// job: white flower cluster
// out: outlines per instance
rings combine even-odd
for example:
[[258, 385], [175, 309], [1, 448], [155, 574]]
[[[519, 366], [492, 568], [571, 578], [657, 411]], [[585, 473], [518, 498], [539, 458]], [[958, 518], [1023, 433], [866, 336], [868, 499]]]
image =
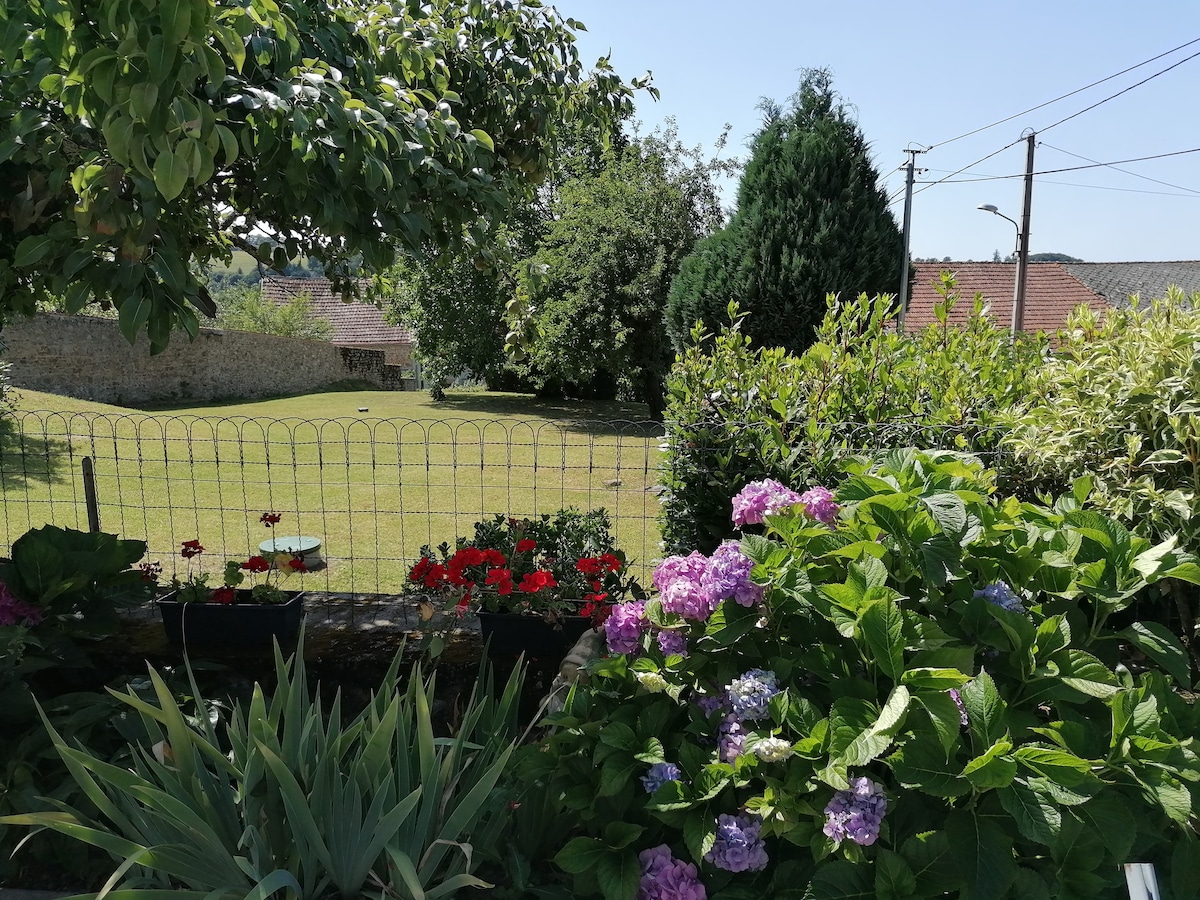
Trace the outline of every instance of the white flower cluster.
[[791, 743], [784, 739], [772, 737], [758, 742], [753, 747], [754, 754], [762, 761], [771, 763], [783, 761], [793, 754]]
[[665, 678], [657, 672], [636, 672], [635, 676], [641, 686], [651, 693], [660, 693], [668, 690], [669, 685]]

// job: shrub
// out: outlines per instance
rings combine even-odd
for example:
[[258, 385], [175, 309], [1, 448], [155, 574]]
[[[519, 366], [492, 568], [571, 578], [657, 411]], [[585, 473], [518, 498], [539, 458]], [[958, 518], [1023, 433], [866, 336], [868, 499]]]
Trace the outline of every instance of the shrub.
[[[574, 896], [623, 900], [660, 895], [649, 879], [670, 880], [682, 896], [722, 898], [970, 897], [974, 899], [1115, 897], [1124, 861], [1153, 861], [1175, 899], [1198, 896], [1200, 881], [1193, 811], [1200, 796], [1200, 713], [1174, 689], [1191, 685], [1186, 653], [1171, 633], [1151, 623], [1112, 624], [1147, 586], [1168, 577], [1200, 581], [1200, 566], [1168, 541], [1155, 546], [1102, 515], [1081, 509], [1082, 488], [1051, 507], [994, 497], [993, 474], [959, 453], [891, 451], [879, 463], [852, 462], [833, 502], [819, 490], [800, 497], [779, 485], [756, 485], [737, 499], [748, 534], [713, 557], [668, 558], [654, 575], [661, 595], [622, 619], [634, 622], [635, 650], [596, 661], [557, 719], [540, 772], [579, 821], [555, 859], [574, 879]], [[754, 569], [729, 563], [744, 553]]]
[[668, 551], [697, 548], [708, 551], [730, 534], [728, 499], [746, 482], [766, 477], [797, 483], [834, 480], [848, 451], [912, 445], [967, 450], [983, 455], [1000, 470], [1002, 485], [1027, 497], [1035, 489], [999, 448], [999, 413], [1023, 396], [1025, 380], [1047, 355], [1048, 341], [1039, 335], [1015, 342], [989, 318], [981, 297], [976, 297], [963, 325], [950, 325], [950, 313], [960, 301], [954, 277], [945, 272], [938, 288], [941, 298], [935, 307], [937, 323], [916, 332], [900, 334], [894, 329], [894, 311], [886, 298], [861, 296], [842, 301], [832, 296], [815, 344], [799, 358], [773, 348], [752, 349], [736, 305], [729, 306], [730, 325], [715, 335], [696, 329], [690, 345], [679, 355], [669, 381], [662, 529]]

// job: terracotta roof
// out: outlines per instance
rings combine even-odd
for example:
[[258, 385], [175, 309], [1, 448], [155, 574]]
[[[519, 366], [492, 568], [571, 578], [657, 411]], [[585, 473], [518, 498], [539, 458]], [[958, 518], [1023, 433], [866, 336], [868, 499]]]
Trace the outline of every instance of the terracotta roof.
[[1076, 263], [1064, 264], [1068, 272], [1090, 289], [1104, 297], [1112, 306], [1126, 306], [1131, 294], [1137, 293], [1143, 301], [1164, 297], [1170, 285], [1178, 286], [1188, 295], [1200, 290], [1200, 261], [1165, 261], [1159, 262]]
[[409, 329], [387, 324], [383, 311], [372, 304], [358, 302], [344, 303], [340, 295], [334, 294], [328, 281], [322, 278], [270, 277], [262, 280], [263, 296], [279, 304], [288, 302], [298, 295], [308, 294], [311, 298], [311, 309], [314, 316], [327, 319], [332, 327], [330, 343], [337, 345], [382, 344], [390, 343], [403, 344], [415, 343], [414, 335]]
[[[956, 273], [961, 299], [949, 316], [952, 322], [964, 322], [976, 293], [981, 293], [989, 306], [989, 313], [1000, 326], [1009, 327], [1011, 323], [1016, 263], [942, 262], [944, 263], [913, 263], [914, 278], [905, 324], [907, 328], [914, 328], [935, 322], [933, 306], [940, 298], [933, 285], [940, 284], [940, 273], [947, 270]], [[1107, 308], [1104, 298], [1086, 287], [1060, 263], [1031, 263], [1028, 270], [1023, 325], [1025, 331], [1055, 333], [1065, 324], [1068, 314], [1077, 306], [1085, 304], [1095, 309]]]

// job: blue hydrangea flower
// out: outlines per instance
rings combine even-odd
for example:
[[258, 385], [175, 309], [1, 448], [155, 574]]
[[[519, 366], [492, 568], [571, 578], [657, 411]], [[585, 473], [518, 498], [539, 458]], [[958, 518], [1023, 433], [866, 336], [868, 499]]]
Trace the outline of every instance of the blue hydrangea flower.
[[850, 780], [851, 789], [837, 792], [824, 809], [827, 820], [822, 832], [835, 841], [840, 842], [847, 839], [864, 846], [872, 845], [877, 839], [888, 804], [883, 786], [864, 776]]
[[779, 692], [777, 678], [773, 672], [759, 669], [751, 669], [735, 680], [726, 688], [733, 714], [741, 720], [758, 720], [768, 716], [768, 701]]
[[647, 793], [655, 793], [664, 783], [680, 781], [682, 774], [678, 766], [672, 763], [657, 763], [652, 765], [647, 774], [640, 778]]
[[1003, 581], [998, 581], [983, 588], [974, 593], [975, 598], [983, 598], [988, 602], [1010, 612], [1025, 613], [1026, 611], [1019, 596]]
[[765, 845], [760, 835], [761, 819], [751, 815], [737, 816], [722, 814], [718, 818], [714, 847], [704, 856], [705, 861], [721, 869], [732, 872], [760, 871], [766, 868], [768, 861]]

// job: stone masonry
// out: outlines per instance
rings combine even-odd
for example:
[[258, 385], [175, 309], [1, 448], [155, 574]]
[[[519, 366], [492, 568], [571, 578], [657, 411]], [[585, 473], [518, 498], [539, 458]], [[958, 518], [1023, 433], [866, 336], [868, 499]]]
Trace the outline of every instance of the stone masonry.
[[4, 357], [10, 364], [12, 385], [89, 400], [124, 405], [161, 402], [259, 398], [313, 392], [345, 379], [360, 379], [385, 389], [404, 390], [403, 369], [386, 363], [382, 350], [339, 347], [320, 341], [205, 328], [192, 343], [181, 333], [174, 334], [167, 351], [152, 357], [143, 335], [132, 348], [121, 334], [115, 320], [83, 316], [46, 314], [11, 322], [3, 329]]

